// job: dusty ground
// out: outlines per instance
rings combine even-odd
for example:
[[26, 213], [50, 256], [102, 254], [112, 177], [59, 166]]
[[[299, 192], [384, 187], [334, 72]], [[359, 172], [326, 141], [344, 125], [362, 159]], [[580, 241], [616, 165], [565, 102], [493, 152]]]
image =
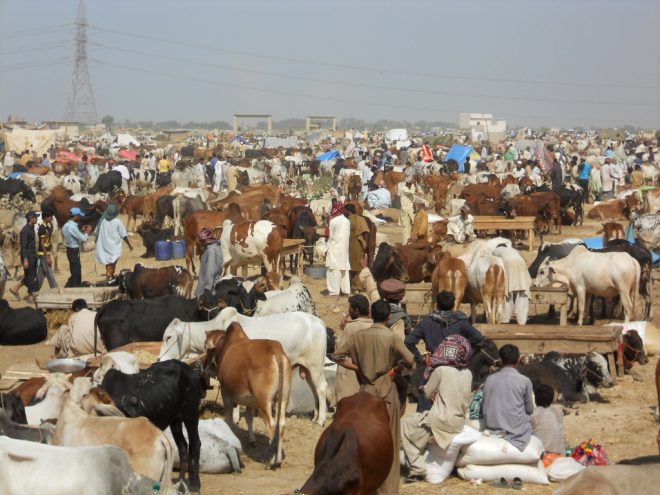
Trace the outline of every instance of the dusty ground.
[[[657, 402], [653, 373], [658, 358], [654, 356], [646, 366], [635, 368], [642, 381], [633, 381], [631, 377], [626, 377], [613, 388], [600, 391], [608, 403], [590, 403], [568, 410], [565, 420], [565, 436], [569, 445], [575, 445], [584, 440], [594, 439], [603, 445], [613, 461], [644, 455], [658, 454], [655, 438], [658, 428], [651, 410]], [[313, 469], [313, 451], [322, 430], [308, 419], [292, 417], [287, 420], [284, 442], [286, 457], [281, 470], [273, 471], [264, 469], [263, 460], [266, 442], [262, 423], [257, 419], [254, 424], [258, 432], [257, 446], [252, 448], [247, 445], [246, 424], [240, 421], [238, 435], [244, 446], [245, 453], [242, 458], [245, 468], [241, 474], [219, 475], [202, 475], [203, 493], [224, 494], [279, 494], [290, 493], [301, 486]], [[316, 302], [318, 314], [330, 328], [337, 326], [346, 308], [346, 298], [322, 296], [321, 292], [325, 287], [325, 282], [303, 277]], [[425, 493], [487, 494], [503, 492], [487, 486], [476, 486], [453, 477], [440, 486], [418, 483], [401, 486], [401, 494]], [[0, 347], [0, 374], [13, 364], [50, 356], [53, 350], [44, 343], [32, 346]], [[564, 227], [560, 236], [547, 236], [546, 240], [557, 240], [570, 237], [594, 236], [600, 224], [586, 220], [582, 228]], [[95, 273], [92, 253], [83, 253], [83, 279], [93, 281], [101, 278], [102, 269], [99, 265]], [[133, 237], [136, 248], [132, 254], [124, 248], [125, 253], [117, 268], [131, 268], [143, 252], [139, 238]], [[379, 230], [389, 235], [391, 243], [400, 241], [400, 227], [390, 223]], [[62, 286], [69, 274], [65, 253], [60, 253], [61, 271], [56, 278]], [[526, 485], [524, 492], [532, 494], [551, 493], [553, 487]], [[204, 415], [208, 417], [218, 414], [219, 408], [211, 407]], [[151, 266], [171, 264], [171, 262], [156, 262], [152, 259], [147, 262]], [[539, 314], [548, 308], [532, 308], [529, 315]], [[529, 263], [533, 257], [525, 248], [522, 253]], [[13, 301], [13, 297], [6, 293], [12, 305], [17, 306], [25, 304]], [[59, 315], [53, 322], [54, 327], [66, 315]], [[216, 394], [209, 394], [208, 400], [212, 401]], [[654, 301], [658, 308], [658, 296]], [[408, 411], [415, 409], [409, 404]], [[659, 324], [656, 316], [654, 323]], [[48, 328], [51, 333], [55, 328]]]

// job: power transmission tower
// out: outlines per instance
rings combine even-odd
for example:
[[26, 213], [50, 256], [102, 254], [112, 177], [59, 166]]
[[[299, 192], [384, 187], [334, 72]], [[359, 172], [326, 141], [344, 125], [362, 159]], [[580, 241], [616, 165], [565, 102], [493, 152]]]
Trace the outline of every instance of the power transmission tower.
[[86, 17], [85, 0], [79, 0], [78, 5], [76, 18], [75, 53], [74, 65], [70, 87], [66, 105], [64, 119], [69, 122], [98, 123], [97, 111], [87, 64], [88, 59], [86, 50], [87, 46], [87, 29], [88, 25]]

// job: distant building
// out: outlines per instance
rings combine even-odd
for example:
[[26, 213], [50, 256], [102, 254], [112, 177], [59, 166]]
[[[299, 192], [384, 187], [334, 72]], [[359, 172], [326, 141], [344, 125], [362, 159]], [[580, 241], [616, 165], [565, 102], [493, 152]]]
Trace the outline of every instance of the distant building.
[[493, 114], [477, 113], [459, 113], [459, 128], [463, 130], [471, 130], [473, 140], [495, 141], [499, 141], [504, 139], [506, 132], [506, 120], [501, 120], [493, 121]]

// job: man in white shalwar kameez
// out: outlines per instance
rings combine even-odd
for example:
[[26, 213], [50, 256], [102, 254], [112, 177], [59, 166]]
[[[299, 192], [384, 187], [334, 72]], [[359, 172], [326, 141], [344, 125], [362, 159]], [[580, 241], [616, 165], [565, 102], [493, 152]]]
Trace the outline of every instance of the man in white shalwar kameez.
[[511, 247], [503, 246], [499, 246], [493, 250], [493, 255], [502, 259], [504, 263], [506, 274], [506, 289], [505, 300], [502, 314], [501, 323], [509, 323], [515, 306], [516, 323], [520, 325], [525, 325], [527, 320], [530, 298], [531, 298], [530, 289], [532, 281], [525, 261], [517, 250]]
[[470, 214], [470, 210], [467, 205], [463, 205], [460, 210], [459, 215], [448, 218], [447, 229], [447, 234], [453, 237], [456, 243], [465, 243], [469, 241], [473, 241], [476, 237], [474, 230], [474, 217]]
[[326, 267], [326, 276], [327, 288], [330, 295], [350, 294], [350, 269], [349, 252], [350, 230], [350, 222], [342, 213], [331, 219], [329, 223], [329, 235], [327, 244]]
[[219, 192], [222, 190], [222, 186], [224, 181], [224, 168], [227, 164], [227, 162], [223, 160], [217, 160], [214, 166], [214, 177], [213, 192]]
[[126, 243], [131, 251], [133, 250], [127, 235], [126, 227], [117, 216], [118, 212], [115, 205], [111, 204], [107, 208], [100, 220], [96, 232], [95, 261], [106, 266], [106, 278], [111, 280], [114, 276], [117, 262], [122, 252], [122, 240]]

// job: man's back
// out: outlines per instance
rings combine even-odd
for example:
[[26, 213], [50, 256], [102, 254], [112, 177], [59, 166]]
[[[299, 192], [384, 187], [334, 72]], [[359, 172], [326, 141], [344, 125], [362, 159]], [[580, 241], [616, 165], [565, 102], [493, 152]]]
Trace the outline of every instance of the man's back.
[[521, 451], [527, 446], [532, 434], [530, 415], [534, 412], [532, 398], [533, 390], [531, 381], [526, 377], [520, 374], [515, 368], [506, 367], [498, 372], [488, 377], [484, 386], [484, 395], [483, 411], [487, 428], [494, 431], [501, 431], [505, 432], [507, 440]]

